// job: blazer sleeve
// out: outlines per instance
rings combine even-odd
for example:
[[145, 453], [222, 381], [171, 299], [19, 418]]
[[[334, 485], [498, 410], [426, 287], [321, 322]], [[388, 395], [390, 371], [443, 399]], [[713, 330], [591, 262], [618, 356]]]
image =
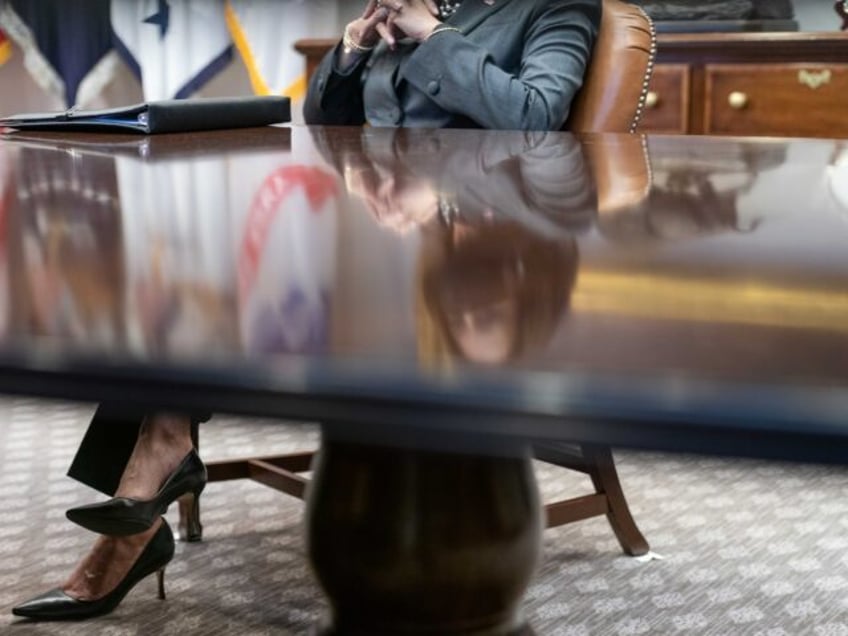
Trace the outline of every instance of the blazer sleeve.
[[304, 122], [313, 125], [361, 125], [365, 123], [365, 119], [361, 81], [363, 71], [366, 65], [368, 56], [363, 56], [353, 67], [342, 72], [337, 67], [336, 61], [340, 44], [326, 55], [310, 80], [303, 108]]
[[553, 0], [541, 3], [523, 44], [520, 72], [516, 76], [501, 69], [486, 50], [459, 33], [448, 31], [436, 35], [418, 48], [403, 70], [404, 78], [417, 89], [423, 91], [444, 110], [467, 116], [483, 128], [531, 130], [559, 130], [566, 122], [572, 101], [582, 84], [600, 24], [601, 4], [599, 0]]

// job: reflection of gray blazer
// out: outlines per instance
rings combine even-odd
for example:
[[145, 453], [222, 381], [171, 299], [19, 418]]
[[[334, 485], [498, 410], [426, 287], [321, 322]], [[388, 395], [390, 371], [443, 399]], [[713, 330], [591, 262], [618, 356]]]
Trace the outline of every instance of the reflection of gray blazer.
[[443, 130], [366, 128], [355, 139], [346, 134], [340, 140], [331, 128], [315, 128], [311, 130], [316, 145], [327, 160], [343, 175], [351, 168], [354, 172], [369, 173], [379, 180], [391, 176], [397, 184], [407, 183], [410, 178], [427, 182], [468, 221], [511, 220], [519, 223], [528, 230], [548, 239], [577, 233], [591, 228], [597, 216], [597, 202], [593, 177], [584, 159], [582, 146], [574, 136], [560, 133]]
[[567, 118], [572, 99], [580, 87], [600, 24], [601, 0], [464, 0], [458, 12], [446, 22], [462, 31], [440, 33], [421, 45], [401, 43], [394, 52], [382, 44], [347, 73], [340, 73], [335, 65], [338, 48], [327, 55], [311, 80], [304, 110], [306, 122], [313, 124], [369, 124], [376, 126], [440, 127], [478, 127], [500, 129], [552, 130], [561, 128]]

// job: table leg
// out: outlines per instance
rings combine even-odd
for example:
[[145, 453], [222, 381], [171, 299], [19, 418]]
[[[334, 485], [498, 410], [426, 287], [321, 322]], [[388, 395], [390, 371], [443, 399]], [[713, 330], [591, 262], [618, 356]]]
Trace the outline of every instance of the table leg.
[[532, 633], [521, 618], [520, 605], [539, 558], [543, 522], [528, 446], [511, 457], [490, 457], [372, 447], [325, 440], [316, 463], [308, 497], [307, 524], [309, 557], [331, 605], [331, 616], [325, 634], [337, 636], [405, 634], [428, 635], [501, 636]]

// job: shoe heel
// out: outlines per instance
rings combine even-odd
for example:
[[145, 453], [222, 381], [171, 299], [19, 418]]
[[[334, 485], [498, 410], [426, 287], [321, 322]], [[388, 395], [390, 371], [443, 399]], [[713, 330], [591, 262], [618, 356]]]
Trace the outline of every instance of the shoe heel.
[[161, 601], [166, 599], [164, 580], [165, 568], [163, 567], [156, 572], [157, 576], [158, 588], [158, 597]]
[[181, 539], [186, 542], [198, 542], [202, 541], [203, 528], [200, 519], [200, 507], [199, 498], [203, 489], [202, 487], [193, 493], [186, 494], [179, 499], [179, 535]]

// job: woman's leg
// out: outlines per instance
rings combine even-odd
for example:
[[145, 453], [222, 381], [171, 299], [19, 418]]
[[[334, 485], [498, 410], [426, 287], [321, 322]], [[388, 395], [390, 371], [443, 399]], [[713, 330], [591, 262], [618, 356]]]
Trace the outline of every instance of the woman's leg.
[[154, 494], [192, 447], [191, 424], [207, 420], [209, 415], [195, 416], [160, 414], [147, 416], [143, 413], [105, 404], [97, 409], [69, 470], [69, 476], [107, 495], [145, 498]]
[[[154, 495], [168, 476], [173, 472], [192, 447], [191, 430], [192, 417], [182, 415], [157, 414], [144, 417], [120, 412], [113, 408], [101, 407], [96, 414], [69, 473], [73, 477], [82, 481], [81, 475], [86, 476], [84, 482], [112, 495], [145, 499]], [[139, 534], [122, 537], [100, 536], [61, 588], [69, 595], [79, 600], [91, 600], [100, 598], [113, 589], [126, 575], [160, 525], [158, 520], [149, 530]], [[102, 479], [103, 471], [113, 458], [121, 471], [108, 470], [108, 479]], [[127, 431], [135, 431], [135, 438], [127, 451]], [[107, 445], [111, 440], [118, 447], [115, 452]], [[87, 458], [93, 463], [89, 467], [84, 464]]]
[[157, 493], [164, 482], [175, 470], [193, 447], [191, 435], [191, 420], [190, 416], [159, 413], [145, 418], [141, 425], [135, 446], [127, 462], [119, 483], [115, 492], [115, 496], [128, 497], [138, 499], [148, 499]]

